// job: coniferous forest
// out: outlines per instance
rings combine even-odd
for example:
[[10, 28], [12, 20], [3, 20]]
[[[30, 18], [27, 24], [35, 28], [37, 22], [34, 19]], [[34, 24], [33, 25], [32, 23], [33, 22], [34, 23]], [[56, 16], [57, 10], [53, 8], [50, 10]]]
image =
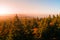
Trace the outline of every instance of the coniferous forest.
[[60, 16], [58, 15], [54, 16], [56, 15], [51, 16], [50, 14], [48, 17], [40, 18], [37, 17], [37, 18], [32, 17], [34, 18], [29, 18], [25, 17], [25, 18], [18, 17], [18, 15], [16, 15], [13, 19], [2, 21], [0, 21], [0, 40], [60, 40]]

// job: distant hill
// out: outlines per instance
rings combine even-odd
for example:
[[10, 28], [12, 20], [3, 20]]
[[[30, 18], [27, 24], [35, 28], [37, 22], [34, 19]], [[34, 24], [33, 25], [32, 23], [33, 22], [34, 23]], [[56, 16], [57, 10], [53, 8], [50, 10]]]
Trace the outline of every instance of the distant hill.
[[[8, 14], [10, 15], [0, 16], [0, 20], [12, 19], [13, 18], [16, 16], [16, 14]], [[21, 18], [26, 18], [24, 17], [28, 18], [32, 18], [32, 16], [29, 16], [25, 14], [17, 14], [18, 17]]]
[[[34, 17], [35, 18], [40, 17], [38, 18], [46, 17], [49, 15], [43, 14], [44, 15], [40, 14], [42, 15], [38, 14], [40, 15], [36, 14], [17, 14], [19, 18], [26, 18], [24, 17], [29, 18], [33, 18]], [[7, 14], [9, 15], [1, 16], [0, 15], [0, 20], [12, 19], [13, 18], [17, 15], [15, 14]]]

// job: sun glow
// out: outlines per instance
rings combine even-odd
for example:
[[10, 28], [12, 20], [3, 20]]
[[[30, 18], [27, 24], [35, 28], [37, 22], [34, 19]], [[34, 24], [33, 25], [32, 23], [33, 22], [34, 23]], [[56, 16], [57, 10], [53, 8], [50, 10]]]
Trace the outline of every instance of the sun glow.
[[0, 15], [2, 15], [0, 16], [5, 15], [9, 13], [9, 8], [7, 7], [2, 6], [1, 8], [0, 6]]

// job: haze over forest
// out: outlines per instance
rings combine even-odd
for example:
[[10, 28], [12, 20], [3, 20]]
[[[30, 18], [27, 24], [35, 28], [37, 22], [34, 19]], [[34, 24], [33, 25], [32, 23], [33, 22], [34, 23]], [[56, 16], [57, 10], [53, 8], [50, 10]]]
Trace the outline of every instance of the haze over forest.
[[0, 0], [0, 40], [60, 40], [60, 0]]

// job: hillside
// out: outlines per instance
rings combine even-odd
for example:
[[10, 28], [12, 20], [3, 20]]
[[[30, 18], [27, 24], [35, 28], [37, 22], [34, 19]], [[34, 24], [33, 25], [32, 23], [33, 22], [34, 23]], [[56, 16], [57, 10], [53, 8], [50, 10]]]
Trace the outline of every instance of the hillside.
[[0, 17], [0, 18], [4, 20], [5, 21], [1, 21], [0, 19], [0, 36], [1, 40], [56, 40], [60, 39], [60, 16], [58, 15], [54, 16], [56, 15], [51, 16], [50, 14], [48, 17], [40, 18], [36, 18], [24, 15], [20, 14], [19, 15], [17, 14], [18, 15], [14, 14], [12, 15], [11, 15]]

